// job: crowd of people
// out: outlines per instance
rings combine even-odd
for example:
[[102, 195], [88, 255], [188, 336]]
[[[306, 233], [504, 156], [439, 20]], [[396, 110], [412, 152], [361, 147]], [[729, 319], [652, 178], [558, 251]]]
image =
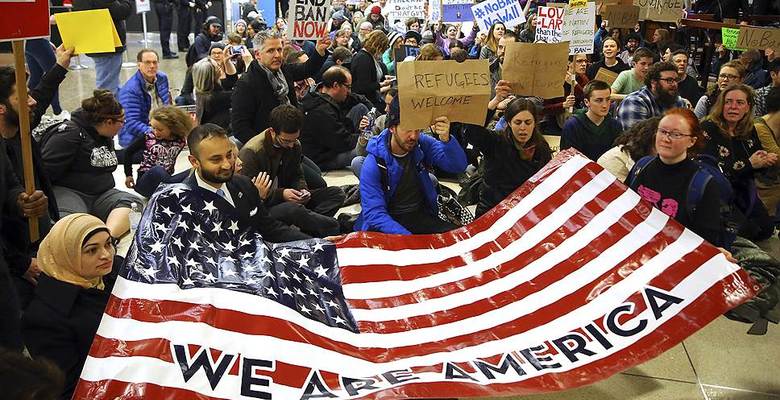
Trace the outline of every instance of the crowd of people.
[[[606, 169], [648, 201], [731, 256], [729, 249], [736, 237], [759, 242], [774, 235], [780, 203], [780, 62], [773, 50], [717, 53], [713, 59], [715, 83], [705, 89], [688, 53], [667, 29], [658, 28], [647, 41], [640, 26], [627, 32], [602, 25], [594, 34], [595, 54], [570, 56], [561, 98], [544, 99], [518, 95], [501, 73], [507, 46], [513, 42], [534, 42], [536, 1], [527, 1], [522, 8], [529, 22], [511, 29], [499, 21], [481, 33], [478, 28], [420, 20], [390, 21], [384, 1], [348, 6], [336, 0], [328, 23], [329, 35], [313, 42], [287, 39], [287, 23], [282, 17], [269, 26], [251, 1], [241, 8], [241, 17], [227, 33], [219, 18], [205, 16], [192, 46], [179, 35], [178, 49], [187, 54], [180, 67], [187, 72], [179, 96], [171, 96], [172, 83], [160, 68], [160, 53], [144, 48], [135, 55], [139, 70], [120, 86], [112, 68], [117, 54], [98, 55], [97, 89], [64, 121], [44, 128], [33, 146], [35, 193], [25, 193], [19, 130], [19, 102], [29, 105], [34, 129], [51, 105], [58, 115], [57, 89], [66, 76], [73, 51], [61, 46], [54, 51], [55, 63], [30, 82], [30, 98], [18, 98], [13, 67], [0, 67], [0, 207], [3, 211], [0, 227], [0, 347], [51, 360], [64, 375], [42, 373], [39, 379], [59, 382], [60, 398], [70, 398], [122, 259], [116, 253], [116, 242], [130, 232], [130, 211], [143, 205], [161, 183], [182, 183], [224, 200], [269, 242], [281, 242], [317, 237], [333, 240], [353, 230], [401, 234], [441, 233], [456, 229], [462, 222], [440, 212], [443, 179], [461, 179], [465, 206], [476, 205], [476, 217], [487, 213], [547, 164], [558, 150], [549, 137], [559, 136], [560, 150], [574, 148]], [[396, 70], [400, 61], [466, 60], [471, 57], [489, 60], [492, 92], [484, 124], [466, 124], [438, 115], [427, 129], [402, 129]], [[328, 186], [321, 172], [350, 168], [359, 180], [358, 189], [348, 196], [344, 188]], [[117, 0], [109, 8], [124, 42], [125, 0]], [[30, 243], [26, 218], [39, 218], [41, 240]], [[175, 173], [176, 161], [186, 146], [191, 170]], [[127, 190], [117, 189], [113, 173], [122, 162]], [[349, 202], [360, 202], [360, 214], [335, 216]], [[162, 35], [162, 58], [177, 58]], [[601, 79], [603, 69], [617, 76], [611, 83]], [[183, 9], [209, 7], [196, 1]], [[181, 106], [195, 106], [194, 119]]]

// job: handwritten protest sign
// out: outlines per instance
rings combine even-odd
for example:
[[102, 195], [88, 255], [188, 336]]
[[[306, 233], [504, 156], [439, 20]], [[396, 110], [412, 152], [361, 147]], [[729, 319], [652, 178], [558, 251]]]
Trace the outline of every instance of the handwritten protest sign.
[[441, 0], [429, 0], [428, 13], [427, 17], [429, 21], [438, 21], [441, 17]]
[[540, 41], [546, 43], [557, 43], [561, 42], [564, 22], [565, 8], [558, 8], [541, 6], [538, 7], [537, 22], [535, 37], [535, 41]]
[[735, 50], [742, 51], [747, 50], [744, 48], [739, 48], [737, 45], [740, 30], [738, 28], [734, 28], [722, 27], [722, 43], [725, 48], [731, 50]]
[[648, 20], [660, 22], [672, 22], [677, 23], [681, 20], [683, 7], [684, 7], [683, 0], [634, 0], [634, 4], [640, 7], [640, 11], [639, 20]]
[[745, 26], [739, 28], [739, 34], [736, 47], [744, 49], [758, 49], [762, 50], [767, 48], [771, 48], [777, 51], [780, 50], [780, 29], [776, 28], [760, 28]]
[[468, 60], [461, 63], [449, 60], [440, 62], [424, 61], [415, 61], [398, 63], [399, 96], [401, 116], [400, 126], [404, 129], [419, 129], [429, 127], [434, 119], [440, 116], [447, 116], [452, 121], [484, 125], [487, 110], [486, 106], [491, 97], [491, 80], [488, 60]]
[[608, 5], [602, 8], [601, 14], [604, 19], [608, 20], [608, 26], [611, 28], [633, 28], [638, 21], [639, 21], [640, 7], [633, 5]]
[[331, 6], [331, 0], [292, 0], [289, 9], [289, 14], [288, 37], [294, 40], [309, 40], [321, 38], [327, 34], [328, 11]]
[[507, 29], [511, 29], [525, 22], [525, 18], [520, 5], [516, 0], [488, 0], [471, 6], [471, 9], [481, 31], [487, 32], [494, 23], [501, 22]]
[[511, 43], [507, 44], [505, 57], [502, 70], [502, 79], [509, 81], [515, 94], [526, 96], [537, 96], [543, 98], [552, 98], [564, 96], [563, 86], [568, 66], [569, 42], [553, 43]]
[[453, 23], [471, 21], [475, 18], [474, 17], [471, 10], [472, 0], [442, 0], [442, 9], [441, 13], [443, 22], [449, 22]]
[[409, 18], [413, 17], [421, 19], [426, 18], [424, 7], [424, 0], [389, 0], [386, 5], [385, 10], [387, 10], [389, 19], [392, 21], [399, 20], [404, 21]]
[[95, 10], [90, 10], [55, 14], [55, 18], [65, 47], [74, 47], [76, 53], [81, 54], [91, 53], [114, 52], [116, 47], [120, 47], [122, 44], [108, 9], [99, 9]]
[[570, 55], [577, 54], [593, 54], [594, 48], [595, 6], [595, 2], [589, 2], [583, 7], [569, 7], [565, 12], [564, 22], [561, 35], [563, 41], [570, 40]]
[[595, 77], [595, 80], [597, 80], [605, 82], [611, 86], [613, 82], [617, 79], [618, 74], [605, 68], [599, 68]]

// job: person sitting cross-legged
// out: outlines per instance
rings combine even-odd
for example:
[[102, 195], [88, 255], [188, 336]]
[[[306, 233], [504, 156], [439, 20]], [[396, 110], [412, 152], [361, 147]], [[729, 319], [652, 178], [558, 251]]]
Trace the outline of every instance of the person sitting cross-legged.
[[301, 163], [302, 155], [301, 145], [298, 140], [304, 117], [302, 110], [290, 105], [280, 105], [270, 112], [270, 127], [246, 143], [239, 153], [239, 157], [243, 164], [241, 173], [263, 184], [261, 193], [270, 216], [287, 224], [296, 226], [304, 232], [315, 237], [323, 237], [339, 234], [339, 222], [333, 218], [345, 199], [344, 191], [338, 187], [330, 187], [308, 190]]
[[362, 209], [354, 228], [361, 231], [377, 231], [385, 233], [408, 234], [442, 233], [457, 228], [452, 223], [441, 220], [437, 217], [437, 192], [426, 167], [433, 166], [450, 173], [457, 174], [464, 172], [467, 165], [466, 156], [462, 148], [455, 138], [450, 136], [450, 123], [446, 117], [439, 117], [434, 120], [433, 129], [438, 136], [439, 140], [427, 135], [421, 135], [420, 129], [404, 129], [400, 127], [400, 114], [399, 95], [392, 102], [387, 118], [387, 128], [378, 136], [370, 140], [367, 148], [368, 154], [362, 167], [360, 180], [361, 205]]

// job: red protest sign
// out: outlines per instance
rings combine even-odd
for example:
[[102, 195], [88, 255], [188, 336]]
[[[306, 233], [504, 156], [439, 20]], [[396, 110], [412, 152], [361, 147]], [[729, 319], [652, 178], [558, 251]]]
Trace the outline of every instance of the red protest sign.
[[10, 1], [0, 1], [0, 41], [16, 40], [46, 37], [50, 36], [49, 13], [48, 0]]

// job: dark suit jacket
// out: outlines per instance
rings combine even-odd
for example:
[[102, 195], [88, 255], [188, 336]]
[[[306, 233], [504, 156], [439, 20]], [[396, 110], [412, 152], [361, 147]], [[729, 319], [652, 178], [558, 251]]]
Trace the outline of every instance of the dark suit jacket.
[[[307, 239], [311, 237], [269, 216], [268, 211], [254, 186], [248, 177], [235, 174], [232, 179], [225, 184], [235, 204], [234, 209], [241, 228], [253, 227], [261, 234], [266, 241], [277, 243]], [[195, 176], [195, 172], [185, 179], [184, 183], [194, 190], [200, 190], [204, 199], [226, 202], [226, 200], [212, 192], [199, 187]]]

